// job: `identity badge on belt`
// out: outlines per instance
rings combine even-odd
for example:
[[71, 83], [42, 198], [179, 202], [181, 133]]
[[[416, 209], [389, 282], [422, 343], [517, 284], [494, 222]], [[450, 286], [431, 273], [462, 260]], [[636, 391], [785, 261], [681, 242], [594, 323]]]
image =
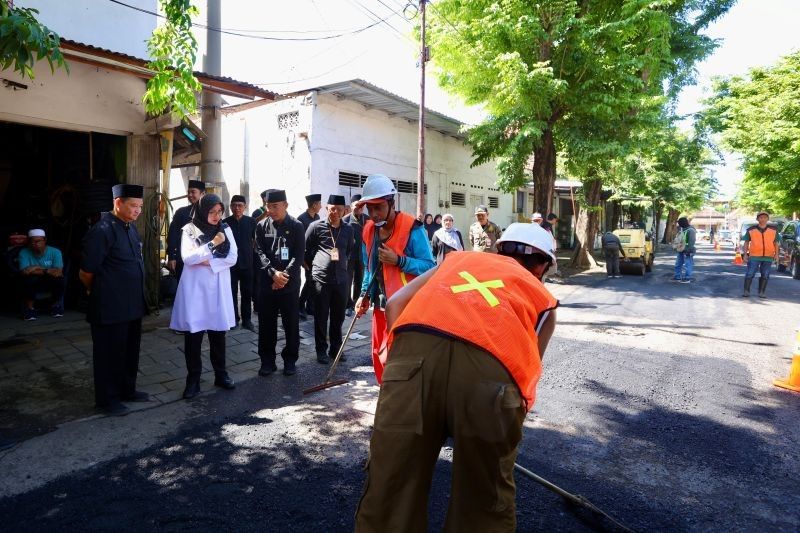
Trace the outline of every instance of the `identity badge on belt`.
[[330, 252], [330, 255], [331, 261], [339, 261], [339, 252], [338, 248], [332, 248]]
[[280, 248], [280, 260], [285, 261], [289, 260], [289, 251], [288, 247], [284, 247], [286, 246]]

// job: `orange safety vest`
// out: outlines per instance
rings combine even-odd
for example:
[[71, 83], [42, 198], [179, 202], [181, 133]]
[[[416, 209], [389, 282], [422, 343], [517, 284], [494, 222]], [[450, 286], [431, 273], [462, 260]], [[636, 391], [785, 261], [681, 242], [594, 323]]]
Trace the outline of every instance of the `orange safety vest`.
[[752, 227], [748, 232], [750, 239], [749, 255], [753, 257], [774, 257], [776, 250], [775, 243], [777, 232], [774, 228], [768, 227], [762, 232], [756, 227]]
[[[383, 244], [400, 256], [405, 256], [405, 249], [410, 237], [410, 233], [414, 226], [416, 219], [410, 215], [402, 212], [397, 212], [391, 237]], [[402, 271], [397, 265], [384, 264], [382, 266], [384, 285], [387, 299], [417, 276]], [[363, 241], [367, 249], [368, 265], [372, 266], [373, 240], [375, 226], [373, 220], [369, 220], [364, 224], [363, 235]]]
[[524, 398], [528, 410], [534, 405], [536, 386], [541, 374], [541, 359], [538, 349], [537, 329], [547, 310], [555, 309], [559, 303], [536, 277], [510, 257], [474, 252], [451, 252], [430, 279], [417, 292], [397, 319], [390, 334], [390, 344], [394, 334], [405, 328], [416, 326], [430, 329], [467, 342], [493, 355], [508, 371]]

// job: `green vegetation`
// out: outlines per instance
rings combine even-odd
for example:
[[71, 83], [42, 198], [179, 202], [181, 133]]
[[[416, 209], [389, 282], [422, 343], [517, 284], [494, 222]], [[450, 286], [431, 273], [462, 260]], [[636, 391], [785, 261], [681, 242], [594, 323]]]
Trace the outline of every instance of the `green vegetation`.
[[201, 90], [201, 86], [193, 73], [193, 69], [197, 51], [197, 42], [191, 30], [192, 26], [191, 17], [199, 12], [190, 0], [158, 0], [167, 20], [155, 29], [147, 43], [148, 52], [152, 60], [147, 66], [154, 71], [154, 75], [147, 83], [147, 89], [143, 97], [146, 111], [151, 115], [157, 115], [169, 111], [181, 117], [194, 113], [197, 108], [197, 95]]
[[11, 67], [23, 77], [35, 79], [33, 68], [36, 61], [45, 59], [54, 73], [56, 67], [62, 67], [69, 72], [68, 67], [60, 50], [60, 38], [56, 33], [38, 22], [36, 16], [39, 12], [35, 9], [16, 7], [11, 7], [9, 0], [0, 0], [0, 70], [5, 70]]
[[738, 197], [739, 204], [755, 211], [763, 209], [778, 214], [789, 214], [800, 210], [800, 52], [795, 52], [782, 59], [772, 67], [752, 69], [746, 77], [734, 77], [716, 80], [713, 95], [707, 102], [708, 107], [702, 118], [702, 123], [712, 131], [720, 133], [723, 146], [741, 155], [744, 175]]

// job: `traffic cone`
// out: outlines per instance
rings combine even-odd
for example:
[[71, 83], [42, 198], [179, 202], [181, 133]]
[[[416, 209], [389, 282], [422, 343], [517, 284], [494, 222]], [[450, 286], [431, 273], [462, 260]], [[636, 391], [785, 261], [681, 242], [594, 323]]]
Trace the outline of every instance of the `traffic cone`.
[[734, 265], [743, 265], [743, 262], [742, 257], [738, 250], [737, 249], [735, 256], [735, 257], [732, 263]]
[[796, 333], [796, 342], [789, 374], [788, 378], [784, 379], [777, 379], [773, 381], [773, 385], [782, 388], [798, 392], [800, 392], [800, 328]]
[[722, 249], [721, 248], [719, 241], [715, 241], [714, 244], [714, 249], [717, 253], [718, 252]]

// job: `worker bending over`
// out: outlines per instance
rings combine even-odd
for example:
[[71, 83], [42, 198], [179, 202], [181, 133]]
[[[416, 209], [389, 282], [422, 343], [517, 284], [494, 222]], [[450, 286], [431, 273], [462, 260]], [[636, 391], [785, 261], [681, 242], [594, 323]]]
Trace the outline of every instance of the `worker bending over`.
[[375, 417], [365, 488], [356, 516], [357, 532], [414, 532], [427, 530], [427, 498], [437, 457], [447, 437], [453, 438], [452, 490], [444, 531], [458, 532], [512, 531], [516, 530], [514, 465], [526, 413], [534, 404], [536, 386], [541, 373], [541, 359], [555, 326], [557, 301], [540, 281], [556, 261], [550, 234], [536, 224], [512, 223], [497, 242], [498, 255], [453, 251], [442, 264], [414, 279], [387, 302], [386, 316], [389, 329], [389, 351]]

